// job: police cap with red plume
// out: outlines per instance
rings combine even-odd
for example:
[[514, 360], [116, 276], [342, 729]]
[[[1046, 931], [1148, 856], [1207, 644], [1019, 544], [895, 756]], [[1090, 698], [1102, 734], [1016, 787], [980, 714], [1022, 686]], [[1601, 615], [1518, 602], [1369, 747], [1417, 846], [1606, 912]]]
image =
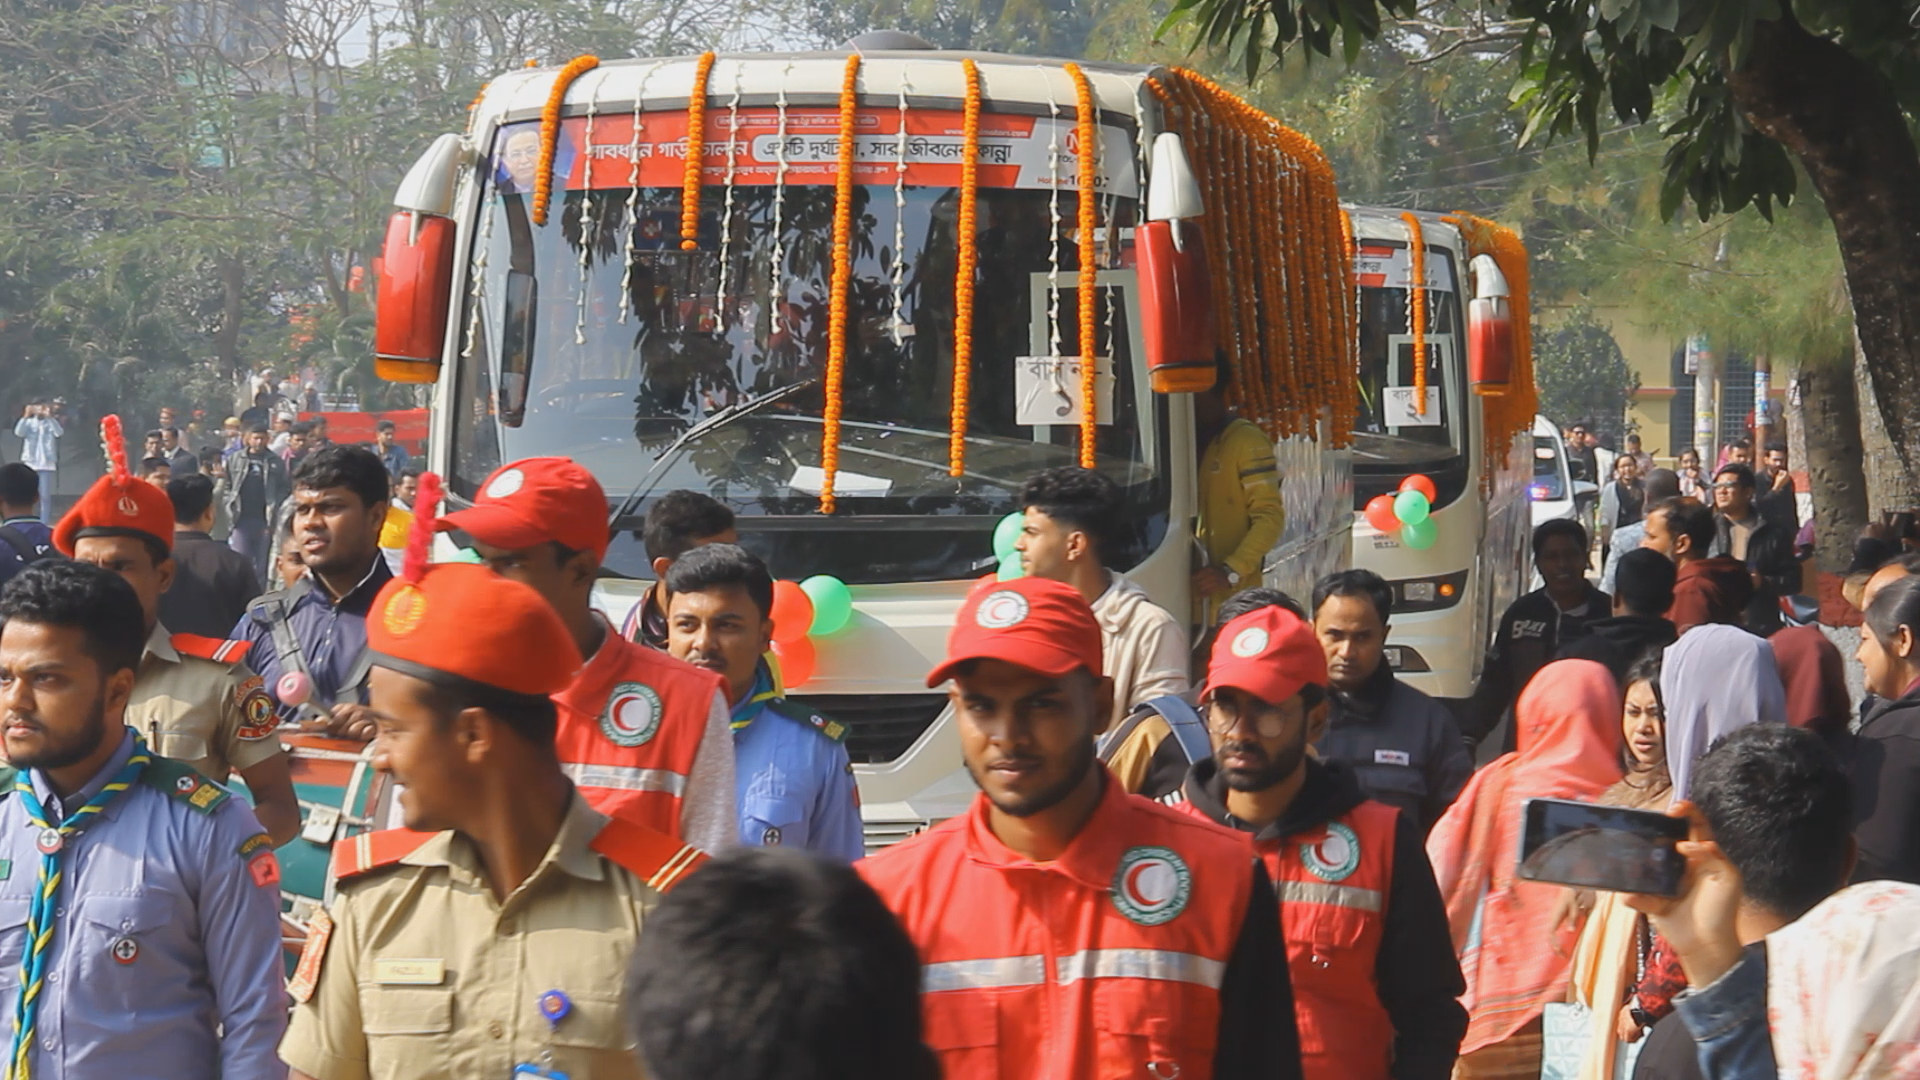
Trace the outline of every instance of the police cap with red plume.
[[109, 472], [93, 484], [53, 529], [53, 541], [59, 552], [73, 557], [77, 540], [92, 536], [132, 536], [153, 541], [170, 554], [173, 546], [174, 520], [172, 504], [163, 489], [132, 476], [128, 468], [121, 423], [118, 417], [110, 414], [102, 420], [101, 433], [110, 464]]
[[428, 564], [429, 549], [435, 532], [442, 486], [435, 473], [421, 475], [412, 526], [400, 576], [387, 583], [375, 598], [366, 623], [372, 664], [442, 685], [460, 681], [527, 698], [546, 697], [568, 687], [583, 662], [571, 634], [547, 601], [529, 586], [505, 579], [484, 566], [464, 563]]

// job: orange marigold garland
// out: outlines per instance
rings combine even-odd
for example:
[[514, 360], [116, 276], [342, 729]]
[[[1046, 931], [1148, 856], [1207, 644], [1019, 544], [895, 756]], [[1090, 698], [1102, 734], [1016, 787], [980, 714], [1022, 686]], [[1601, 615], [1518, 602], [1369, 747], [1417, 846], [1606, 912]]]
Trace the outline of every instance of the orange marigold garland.
[[1426, 287], [1424, 234], [1419, 218], [1411, 211], [1400, 215], [1408, 228], [1410, 251], [1410, 285], [1408, 293], [1408, 327], [1412, 339], [1414, 406], [1415, 415], [1425, 416], [1427, 411], [1427, 355], [1426, 350], [1428, 326]]
[[1071, 62], [1064, 67], [1075, 86], [1076, 112], [1078, 203], [1077, 207], [1078, 251], [1078, 306], [1081, 410], [1079, 463], [1082, 468], [1093, 469], [1096, 463], [1095, 442], [1097, 430], [1097, 278], [1096, 235], [1098, 227], [1097, 180], [1098, 158], [1098, 127], [1090, 84], [1082, 68]]
[[582, 55], [569, 62], [557, 73], [542, 111], [540, 132], [541, 144], [531, 212], [532, 222], [539, 227], [546, 224], [552, 192], [552, 174], [565, 97], [569, 86], [582, 75], [600, 65], [596, 56]]
[[964, 476], [968, 422], [975, 287], [978, 259], [977, 230], [978, 159], [981, 99], [978, 65], [971, 59], [961, 60], [966, 86], [963, 116], [962, 172], [956, 231], [957, 248], [954, 293], [955, 311], [950, 425], [949, 476]]
[[847, 58], [839, 102], [839, 121], [835, 208], [834, 212], [831, 287], [828, 332], [828, 353], [825, 377], [822, 443], [822, 481], [819, 505], [820, 513], [831, 514], [835, 509], [835, 480], [838, 466], [840, 425], [844, 405], [842, 391], [848, 327], [848, 298], [852, 273], [852, 222], [858, 97], [857, 90], [860, 55], [856, 52]]
[[1483, 484], [1491, 484], [1491, 472], [1508, 463], [1516, 436], [1530, 430], [1538, 404], [1532, 365], [1531, 343], [1529, 255], [1517, 232], [1490, 220], [1463, 213], [1443, 219], [1461, 229], [1469, 257], [1486, 254], [1492, 257], [1508, 283], [1510, 308], [1514, 326], [1514, 359], [1510, 387], [1505, 394], [1481, 396], [1486, 432], [1484, 449], [1486, 466]]
[[699, 57], [688, 104], [684, 162], [681, 216], [681, 249], [689, 251], [697, 249], [702, 182], [702, 173], [706, 144], [705, 133], [709, 78], [717, 55], [709, 50]]

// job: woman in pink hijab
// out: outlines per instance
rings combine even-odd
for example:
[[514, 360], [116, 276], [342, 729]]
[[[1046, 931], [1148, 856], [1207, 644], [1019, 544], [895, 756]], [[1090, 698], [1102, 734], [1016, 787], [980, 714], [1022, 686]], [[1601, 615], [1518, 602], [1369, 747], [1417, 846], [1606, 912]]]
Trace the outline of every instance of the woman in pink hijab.
[[1607, 668], [1589, 660], [1561, 660], [1540, 670], [1522, 692], [1515, 709], [1517, 751], [1504, 755], [1476, 775], [1432, 831], [1426, 846], [1443, 896], [1467, 988], [1461, 1000], [1471, 1017], [1455, 1076], [1461, 1080], [1499, 1080], [1538, 1076], [1542, 1049], [1540, 1020], [1545, 1004], [1565, 997], [1569, 968], [1568, 948], [1551, 948], [1562, 887], [1515, 880], [1524, 802], [1541, 797], [1594, 801], [1620, 778], [1621, 692]]

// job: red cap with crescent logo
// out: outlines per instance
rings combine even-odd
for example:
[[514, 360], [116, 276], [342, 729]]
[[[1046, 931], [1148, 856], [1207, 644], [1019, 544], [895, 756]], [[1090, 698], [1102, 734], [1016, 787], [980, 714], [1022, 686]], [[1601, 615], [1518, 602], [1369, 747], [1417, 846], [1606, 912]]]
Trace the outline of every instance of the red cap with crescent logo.
[[1280, 704], [1309, 684], [1325, 687], [1328, 682], [1325, 653], [1310, 625], [1292, 613], [1277, 606], [1265, 606], [1238, 617], [1221, 628], [1213, 646], [1207, 678], [1207, 688], [1234, 687], [1273, 705]]
[[947, 658], [928, 675], [927, 686], [937, 686], [951, 677], [955, 668], [971, 660], [998, 659], [1056, 678], [1082, 667], [1097, 676], [1103, 673], [1102, 635], [1090, 606], [1076, 589], [1054, 580], [1027, 577], [973, 588], [961, 609], [949, 636]]
[[450, 513], [440, 519], [440, 530], [462, 529], [482, 544], [517, 551], [551, 541], [573, 551], [590, 551], [603, 558], [610, 541], [608, 503], [604, 491], [589, 471], [567, 457], [544, 457], [519, 460], [503, 466], [488, 477], [470, 508]]
[[570, 632], [548, 602], [531, 587], [503, 578], [484, 566], [464, 563], [428, 564], [427, 555], [435, 524], [441, 488], [437, 476], [428, 472], [421, 477], [413, 527], [401, 574], [386, 584], [376, 596], [367, 618], [368, 645], [374, 664], [431, 681], [440, 673], [527, 697], [549, 696], [569, 686], [583, 662]]
[[173, 507], [166, 493], [157, 486], [132, 476], [129, 472], [119, 417], [110, 415], [102, 420], [102, 435], [110, 462], [109, 473], [97, 480], [56, 525], [52, 536], [57, 549], [69, 557], [73, 556], [77, 540], [88, 535], [137, 535], [152, 539], [170, 552], [173, 546], [174, 526]]

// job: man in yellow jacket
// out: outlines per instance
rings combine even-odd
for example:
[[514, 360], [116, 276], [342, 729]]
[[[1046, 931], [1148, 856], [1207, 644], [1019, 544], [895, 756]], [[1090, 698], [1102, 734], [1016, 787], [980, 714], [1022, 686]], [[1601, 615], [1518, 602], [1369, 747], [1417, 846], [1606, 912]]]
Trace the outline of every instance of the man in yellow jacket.
[[1193, 395], [1197, 442], [1200, 454], [1198, 538], [1208, 557], [1208, 564], [1195, 572], [1192, 579], [1197, 619], [1206, 626], [1220, 603], [1239, 590], [1259, 585], [1265, 556], [1281, 537], [1286, 520], [1272, 440], [1255, 424], [1234, 414], [1225, 401], [1232, 372], [1224, 355], [1217, 358], [1218, 377], [1213, 388]]

